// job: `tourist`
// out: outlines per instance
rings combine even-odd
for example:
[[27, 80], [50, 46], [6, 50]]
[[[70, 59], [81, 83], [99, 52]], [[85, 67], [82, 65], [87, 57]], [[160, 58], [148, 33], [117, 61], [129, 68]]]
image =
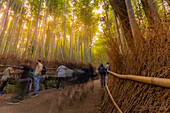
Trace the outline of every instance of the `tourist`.
[[35, 73], [34, 84], [34, 92], [32, 96], [30, 97], [34, 97], [38, 96], [39, 86], [40, 79], [42, 78], [42, 74], [43, 66], [41, 62], [41, 60], [37, 60], [37, 65], [35, 69]]
[[0, 80], [0, 95], [5, 94], [3, 91], [4, 87], [6, 86], [9, 79], [10, 74], [14, 73], [14, 69], [12, 67], [8, 67], [8, 69], [7, 67], [3, 73], [3, 75]]
[[108, 79], [108, 77], [110, 69], [110, 65], [107, 61], [106, 70], [106, 79]]
[[26, 94], [28, 90], [28, 85], [30, 82], [30, 72], [34, 71], [33, 70], [31, 66], [32, 62], [30, 60], [26, 60], [24, 65], [21, 66], [17, 72], [16, 70], [16, 73], [20, 73], [21, 75], [21, 76], [17, 82], [15, 93], [15, 96], [14, 96], [6, 102], [9, 104], [19, 104], [24, 98], [24, 97]]
[[25, 96], [28, 97], [29, 93], [31, 92], [33, 80], [34, 80], [34, 74], [33, 69], [30, 73], [30, 75], [28, 79], [29, 79], [27, 86], [27, 91]]
[[57, 91], [59, 88], [61, 83], [62, 88], [63, 90], [65, 86], [64, 85], [64, 81], [66, 76], [66, 72], [64, 72], [68, 69], [67, 68], [64, 64], [63, 62], [62, 65], [58, 67], [57, 71], [57, 75], [58, 79], [56, 87]]
[[101, 82], [101, 86], [102, 88], [105, 87], [105, 68], [102, 63], [98, 69], [98, 73], [100, 76]]

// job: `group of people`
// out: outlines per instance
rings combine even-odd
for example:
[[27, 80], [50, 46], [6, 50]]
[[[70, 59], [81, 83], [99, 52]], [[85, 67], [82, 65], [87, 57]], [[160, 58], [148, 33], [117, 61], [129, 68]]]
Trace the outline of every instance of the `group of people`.
[[[21, 102], [24, 98], [25, 96], [26, 98], [31, 91], [32, 87], [33, 80], [34, 82], [34, 93], [29, 97], [34, 97], [38, 96], [39, 86], [40, 80], [45, 73], [46, 71], [45, 67], [41, 62], [41, 60], [37, 60], [36, 64], [35, 71], [33, 71], [32, 64], [33, 64], [32, 61], [28, 60], [26, 60], [24, 64], [20, 66], [15, 70], [11, 67], [6, 68], [4, 72], [3, 71], [3, 75], [0, 80], [0, 95], [6, 94], [3, 91], [5, 86], [6, 86], [8, 81], [11, 76], [10, 75], [15, 73], [16, 74], [20, 75], [18, 80], [16, 82], [15, 93], [13, 97], [6, 102], [9, 104], [17, 104]], [[57, 71], [58, 79], [56, 86], [57, 91], [58, 90], [61, 84], [63, 90], [64, 88], [64, 82], [65, 76], [66, 78], [65, 72], [68, 68], [62, 62], [62, 65], [58, 67]]]
[[106, 79], [108, 79], [109, 72], [110, 68], [110, 65], [107, 61], [107, 64], [105, 68], [103, 64], [102, 63], [98, 69], [98, 73], [100, 77], [101, 82], [101, 86], [102, 88], [105, 87], [105, 83]]
[[30, 96], [33, 97], [34, 97], [38, 95], [39, 87], [39, 83], [40, 79], [42, 76], [44, 72], [43, 71], [43, 66], [41, 62], [41, 60], [37, 60], [36, 65], [35, 71], [33, 71], [32, 65], [32, 61], [28, 60], [26, 60], [24, 64], [24, 65], [19, 66], [18, 69], [14, 70], [12, 67], [8, 67], [3, 73], [3, 75], [0, 80], [0, 95], [5, 94], [3, 91], [10, 77], [10, 75], [14, 73], [20, 75], [18, 80], [16, 82], [15, 93], [13, 97], [7, 101], [8, 103], [15, 104], [20, 103], [24, 98], [25, 97], [30, 93], [32, 86], [33, 80], [34, 82], [34, 93]]
[[[40, 79], [41, 79], [44, 74], [45, 74], [46, 70], [42, 63], [41, 64], [41, 60], [37, 60], [35, 70], [34, 72], [32, 66], [32, 61], [28, 60], [26, 60], [24, 64], [24, 65], [19, 66], [18, 69], [15, 70], [11, 67], [6, 68], [4, 72], [3, 71], [3, 75], [0, 80], [0, 95], [6, 94], [3, 91], [5, 86], [6, 86], [11, 74], [16, 73], [21, 76], [19, 78], [16, 82], [15, 93], [15, 94], [12, 98], [7, 101], [8, 103], [13, 104], [17, 104], [24, 99], [25, 96], [26, 98], [31, 91], [32, 87], [33, 80], [34, 82], [34, 93], [29, 97], [34, 97], [38, 96], [39, 86]], [[58, 67], [57, 71], [58, 79], [56, 86], [56, 90], [58, 90], [61, 84], [63, 90], [64, 88], [64, 83], [66, 75], [65, 72], [68, 68], [63, 63], [62, 65]], [[98, 69], [98, 73], [100, 77], [101, 81], [101, 86], [102, 88], [105, 87], [105, 79], [108, 79], [108, 74], [110, 69], [110, 65], [107, 61], [107, 64], [105, 68], [102, 63]]]

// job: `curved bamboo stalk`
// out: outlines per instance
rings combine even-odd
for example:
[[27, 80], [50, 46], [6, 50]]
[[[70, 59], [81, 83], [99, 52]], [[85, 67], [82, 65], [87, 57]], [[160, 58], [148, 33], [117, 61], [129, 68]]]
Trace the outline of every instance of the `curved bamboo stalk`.
[[134, 75], [122, 75], [109, 71], [109, 73], [119, 78], [123, 79], [127, 79], [139, 82], [150, 84], [159, 86], [163, 87], [170, 88], [170, 79], [161, 78], [151, 77], [138, 76]]
[[110, 96], [110, 98], [118, 111], [120, 112], [118, 113], [123, 113], [116, 103], [111, 94], [109, 89], [107, 85], [105, 86], [109, 96]]

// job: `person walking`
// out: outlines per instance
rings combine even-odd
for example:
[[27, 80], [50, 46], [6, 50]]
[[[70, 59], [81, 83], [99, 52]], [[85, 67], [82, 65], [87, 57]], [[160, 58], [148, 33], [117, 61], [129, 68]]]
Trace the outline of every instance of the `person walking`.
[[109, 72], [110, 70], [110, 66], [109, 62], [107, 62], [106, 69], [106, 79], [108, 79]]
[[102, 88], [105, 87], [105, 68], [102, 63], [98, 69], [98, 73], [100, 76], [101, 82], [101, 86]]
[[35, 73], [34, 84], [34, 92], [31, 97], [35, 97], [38, 96], [39, 87], [39, 83], [42, 76], [43, 64], [42, 66], [41, 60], [37, 60], [37, 65], [35, 69]]
[[14, 71], [19, 74], [21, 74], [21, 75], [18, 81], [17, 82], [17, 83], [15, 91], [15, 95], [6, 102], [8, 104], [18, 104], [23, 100], [25, 95], [26, 95], [28, 88], [29, 87], [27, 87], [30, 81], [30, 72], [34, 71], [33, 70], [31, 66], [32, 62], [30, 60], [26, 60], [24, 66], [23, 64], [20, 68], [19, 66], [19, 70]]
[[3, 91], [5, 86], [6, 86], [9, 79], [10, 74], [14, 73], [14, 69], [12, 67], [8, 67], [8, 69], [7, 67], [3, 73], [3, 75], [0, 80], [0, 95], [5, 94]]
[[64, 72], [68, 69], [67, 68], [64, 64], [64, 62], [62, 65], [58, 67], [57, 72], [58, 82], [57, 80], [56, 90], [58, 90], [60, 86], [61, 83], [62, 88], [63, 90], [65, 86], [64, 85], [65, 78], [66, 76], [66, 72]]
[[29, 93], [31, 92], [33, 80], [34, 80], [34, 74], [33, 70], [31, 70], [30, 75], [28, 79], [29, 79], [29, 81], [27, 85], [27, 91], [25, 97], [28, 97]]

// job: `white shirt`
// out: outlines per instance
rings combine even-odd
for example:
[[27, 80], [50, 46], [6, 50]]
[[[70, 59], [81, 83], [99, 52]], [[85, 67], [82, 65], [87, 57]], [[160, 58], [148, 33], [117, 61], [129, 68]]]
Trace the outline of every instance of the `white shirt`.
[[110, 64], [107, 64], [106, 66], [107, 72], [109, 72], [110, 66]]
[[65, 72], [67, 69], [67, 67], [63, 65], [62, 65], [60, 66], [59, 66], [57, 70], [58, 76], [59, 77], [66, 77], [66, 72]]

